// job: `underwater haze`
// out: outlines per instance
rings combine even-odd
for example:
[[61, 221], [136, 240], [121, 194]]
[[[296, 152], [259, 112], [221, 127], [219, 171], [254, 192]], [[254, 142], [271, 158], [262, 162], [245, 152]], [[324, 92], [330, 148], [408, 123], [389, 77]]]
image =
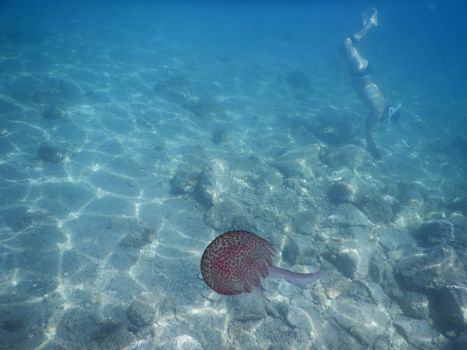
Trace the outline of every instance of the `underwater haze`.
[[[363, 1], [39, 1], [0, 1], [0, 349], [129, 349], [133, 350], [174, 349], [320, 349], [467, 349], [467, 44], [467, 2], [459, 0]], [[253, 251], [239, 250], [239, 256], [262, 257], [255, 278], [274, 271], [289, 279], [264, 278], [238, 294], [238, 280], [223, 281], [223, 274], [201, 276], [200, 262], [207, 245], [220, 235], [229, 230], [251, 231], [255, 236], [239, 233], [257, 245]], [[319, 278], [299, 279], [320, 270]]]

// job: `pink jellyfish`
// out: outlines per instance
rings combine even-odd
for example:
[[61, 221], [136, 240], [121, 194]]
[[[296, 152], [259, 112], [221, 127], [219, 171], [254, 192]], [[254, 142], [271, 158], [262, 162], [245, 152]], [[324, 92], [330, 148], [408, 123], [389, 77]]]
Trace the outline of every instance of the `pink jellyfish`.
[[210, 288], [220, 294], [229, 295], [237, 295], [245, 292], [248, 293], [260, 286], [260, 277], [265, 278], [269, 275], [273, 277], [284, 278], [290, 282], [304, 285], [314, 281], [319, 276], [319, 272], [313, 273], [298, 273], [277, 267], [272, 266], [272, 257], [274, 256], [275, 250], [269, 242], [251, 232], [236, 230], [224, 233], [213, 240], [205, 250], [201, 259], [201, 271], [203, 279]]

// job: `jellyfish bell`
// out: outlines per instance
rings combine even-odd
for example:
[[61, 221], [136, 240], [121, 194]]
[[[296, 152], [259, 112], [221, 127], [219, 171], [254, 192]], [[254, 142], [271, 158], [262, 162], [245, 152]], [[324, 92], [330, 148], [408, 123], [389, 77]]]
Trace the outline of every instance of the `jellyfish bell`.
[[319, 276], [319, 272], [315, 273], [298, 273], [277, 267], [272, 265], [272, 259], [275, 253], [273, 246], [269, 242], [253, 233], [247, 231], [233, 230], [224, 233], [212, 241], [205, 250], [201, 259], [201, 274], [203, 279], [210, 288], [219, 294], [228, 295], [235, 295], [243, 293], [249, 293], [259, 287], [261, 278], [266, 278], [270, 275], [276, 278], [283, 278], [292, 283], [296, 283], [304, 285], [315, 281]]

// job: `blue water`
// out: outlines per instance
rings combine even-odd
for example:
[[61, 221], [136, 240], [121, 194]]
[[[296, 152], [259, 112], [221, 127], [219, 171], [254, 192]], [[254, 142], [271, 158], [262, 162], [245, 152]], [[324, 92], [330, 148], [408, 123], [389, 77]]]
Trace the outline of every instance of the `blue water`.
[[[467, 210], [467, 87], [467, 5], [462, 1], [421, 0], [410, 1], [208, 2], [112, 1], [0, 1], [0, 349], [467, 349], [467, 288], [466, 284]], [[277, 250], [274, 265], [300, 272], [322, 271], [320, 280], [306, 287], [279, 280], [263, 279], [260, 290], [235, 296], [219, 296], [200, 279], [200, 259], [208, 243], [221, 233], [234, 229], [251, 231], [271, 242]], [[378, 11], [378, 24], [355, 46], [371, 64], [372, 78], [389, 105], [402, 104], [398, 123], [379, 122], [372, 134], [381, 157], [375, 160], [367, 150], [364, 124], [369, 112], [352, 88], [352, 75], [337, 49], [344, 39], [362, 27], [361, 13], [375, 6]]]

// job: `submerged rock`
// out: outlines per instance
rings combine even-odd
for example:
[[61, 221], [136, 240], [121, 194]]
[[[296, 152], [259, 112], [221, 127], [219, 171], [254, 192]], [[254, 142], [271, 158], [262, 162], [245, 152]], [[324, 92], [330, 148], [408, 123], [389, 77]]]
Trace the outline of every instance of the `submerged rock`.
[[344, 203], [351, 203], [354, 199], [355, 192], [353, 188], [348, 184], [342, 181], [338, 181], [333, 183], [327, 190], [327, 195], [329, 199], [332, 203], [336, 205]]
[[240, 298], [231, 299], [230, 306], [232, 310], [233, 319], [236, 321], [243, 322], [258, 321], [267, 317], [265, 301], [262, 299], [257, 297], [257, 295], [250, 295]]
[[44, 111], [42, 114], [42, 118], [49, 120], [57, 120], [63, 118], [63, 112], [54, 105], [49, 105]]
[[306, 235], [310, 235], [314, 232], [319, 221], [319, 218], [315, 210], [305, 210], [294, 215], [292, 219], [294, 230], [299, 233]]
[[388, 313], [379, 306], [373, 304], [355, 301], [350, 299], [346, 299], [335, 303], [331, 308], [330, 314], [333, 319], [342, 327], [360, 342], [366, 346], [371, 346], [379, 336], [382, 336], [390, 325], [391, 319]]
[[191, 86], [191, 82], [187, 78], [183, 76], [175, 76], [159, 81], [154, 85], [154, 89], [155, 93], [171, 101], [178, 103], [185, 103], [188, 99], [190, 95]]
[[437, 294], [438, 296], [438, 303], [437, 307], [439, 315], [444, 322], [453, 324], [454, 328], [460, 328], [467, 327], [467, 285], [460, 286], [447, 286], [439, 290]]
[[376, 190], [371, 190], [368, 188], [358, 193], [355, 201], [355, 205], [360, 209], [366, 213], [371, 221], [375, 223], [390, 223], [394, 217], [394, 213], [392, 208], [393, 204], [388, 196], [384, 196]]
[[322, 156], [322, 161], [327, 165], [333, 168], [341, 168], [345, 167], [352, 170], [362, 165], [365, 159], [366, 155], [366, 151], [362, 148], [358, 146], [354, 145], [345, 145], [334, 150]]
[[422, 185], [416, 182], [399, 182], [396, 186], [394, 195], [399, 199], [401, 203], [411, 208], [417, 209], [421, 209], [423, 206], [425, 201], [424, 196], [424, 192], [425, 190]]
[[274, 161], [272, 165], [286, 178], [310, 178], [314, 177], [313, 169], [317, 168], [316, 167], [316, 158], [314, 152], [306, 152], [302, 150], [296, 151], [291, 151], [281, 155], [279, 158]]
[[213, 229], [223, 232], [236, 228], [240, 228], [251, 231], [255, 231], [255, 227], [252, 223], [254, 220], [244, 211], [240, 205], [233, 201], [228, 199], [226, 199], [218, 202], [209, 209], [204, 216], [204, 222]]
[[454, 231], [455, 239], [451, 243], [452, 246], [457, 249], [462, 255], [466, 254], [467, 242], [467, 218], [462, 215], [455, 215], [450, 218], [450, 222], [454, 225]]
[[127, 310], [127, 315], [128, 319], [131, 323], [137, 330], [143, 327], [150, 325], [154, 320], [156, 316], [156, 310], [152, 304], [144, 302], [140, 300], [134, 300], [130, 305]]
[[459, 197], [461, 198], [457, 198], [451, 202], [447, 205], [447, 208], [454, 211], [459, 211], [465, 216], [467, 216], [467, 197]]
[[230, 142], [228, 141], [230, 140], [228, 131], [224, 129], [218, 128], [214, 130], [213, 129], [211, 139], [214, 144], [218, 145], [226, 143]]
[[360, 210], [351, 204], [344, 203], [344, 204], [339, 205], [335, 212], [335, 214], [331, 215], [328, 219], [331, 225], [341, 226], [344, 227], [355, 226], [366, 227], [371, 226], [371, 222], [369, 221], [367, 216]]
[[463, 285], [466, 279], [464, 268], [454, 249], [449, 246], [437, 246], [439, 247], [424, 249], [416, 252], [401, 259], [397, 262], [395, 267], [396, 273], [405, 288], [412, 291], [423, 292], [435, 291], [450, 285]]
[[307, 74], [302, 71], [298, 70], [297, 70], [290, 72], [286, 75], [285, 80], [290, 86], [296, 89], [306, 90], [310, 88], [311, 86], [311, 80], [308, 76]]
[[312, 131], [316, 138], [325, 143], [329, 145], [336, 146], [340, 146], [348, 144], [352, 141], [353, 137], [353, 131], [352, 126], [348, 120], [331, 115], [323, 115], [318, 118], [313, 126], [313, 130]]
[[409, 317], [420, 319], [429, 319], [429, 301], [426, 295], [421, 293], [413, 292], [408, 292], [403, 295], [400, 301], [400, 305], [405, 315]]
[[283, 176], [279, 171], [274, 169], [270, 169], [270, 170], [263, 173], [256, 178], [254, 182], [255, 191], [258, 195], [262, 195], [276, 192], [280, 190], [283, 183]]
[[393, 322], [395, 328], [400, 335], [415, 349], [437, 350], [442, 349], [447, 349], [448, 342], [446, 338], [431, 327], [427, 320], [412, 319], [404, 316], [398, 316]]
[[200, 172], [193, 169], [179, 169], [172, 178], [170, 182], [171, 189], [171, 193], [178, 195], [185, 194], [189, 194], [193, 193], [196, 189], [200, 180]]
[[38, 159], [45, 162], [52, 163], [58, 163], [64, 160], [65, 154], [64, 150], [57, 146], [53, 144], [49, 143], [42, 143], [39, 147], [36, 154], [37, 159]]
[[404, 296], [395, 278], [393, 265], [386, 259], [379, 254], [375, 254], [370, 264], [369, 271], [369, 275], [373, 281], [379, 284], [387, 295], [392, 297], [394, 299], [398, 300]]
[[462, 330], [456, 339], [455, 338], [454, 346], [454, 350], [462, 350], [467, 349], [467, 329], [466, 327], [463, 331]]
[[153, 241], [156, 237], [156, 231], [148, 227], [143, 226], [139, 225], [137, 227], [122, 238], [119, 243], [119, 246], [125, 248], [140, 248], [145, 245]]
[[430, 247], [442, 244], [446, 244], [452, 242], [455, 238], [454, 229], [454, 225], [450, 222], [446, 220], [429, 220], [431, 221], [426, 221], [421, 224], [417, 231], [414, 232], [414, 236], [417, 240], [420, 246], [425, 247]]
[[368, 244], [362, 244], [362, 242], [349, 241], [338, 247], [336, 252], [329, 255], [328, 259], [336, 266], [339, 271], [347, 277], [353, 279], [364, 279], [368, 275], [370, 263], [374, 254], [374, 250], [372, 246]]
[[220, 159], [213, 159], [204, 169], [201, 174], [196, 193], [196, 198], [198, 202], [208, 207], [210, 207], [219, 201], [222, 194], [226, 188], [226, 178], [228, 171], [228, 163]]
[[190, 99], [183, 103], [182, 107], [188, 111], [194, 114], [196, 117], [209, 118], [213, 117], [219, 114], [222, 110], [219, 105], [214, 99], [207, 97], [195, 99]]

